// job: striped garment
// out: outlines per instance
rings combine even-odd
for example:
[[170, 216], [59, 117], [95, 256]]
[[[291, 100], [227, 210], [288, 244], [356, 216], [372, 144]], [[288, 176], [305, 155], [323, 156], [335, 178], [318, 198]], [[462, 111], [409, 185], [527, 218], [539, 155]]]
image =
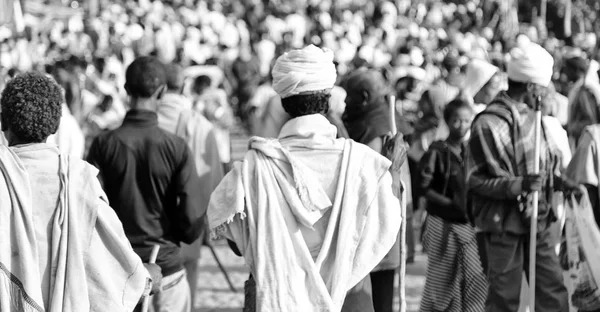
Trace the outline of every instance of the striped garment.
[[453, 312], [483, 312], [487, 295], [487, 283], [481, 267], [474, 230], [469, 224], [451, 223], [432, 215], [428, 215], [423, 244], [429, 257], [424, 290], [420, 308], [420, 312], [434, 312], [438, 311]]

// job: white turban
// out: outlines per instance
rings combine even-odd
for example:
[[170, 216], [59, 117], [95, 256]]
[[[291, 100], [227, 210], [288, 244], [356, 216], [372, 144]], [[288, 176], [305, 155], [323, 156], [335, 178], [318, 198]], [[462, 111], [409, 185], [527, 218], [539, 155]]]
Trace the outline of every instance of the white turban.
[[522, 42], [519, 46], [513, 49], [510, 54], [511, 59], [508, 63], [507, 72], [509, 79], [516, 81], [525, 83], [530, 82], [546, 87], [550, 84], [553, 73], [553, 67], [554, 61], [552, 56], [543, 48], [539, 45], [532, 42]]
[[294, 50], [285, 53], [277, 59], [272, 71], [273, 81], [273, 89], [283, 98], [285, 98], [305, 92], [329, 89], [333, 87], [337, 77], [336, 70], [333, 61], [334, 53], [328, 49], [321, 49], [313, 45], [311, 45], [299, 50]]

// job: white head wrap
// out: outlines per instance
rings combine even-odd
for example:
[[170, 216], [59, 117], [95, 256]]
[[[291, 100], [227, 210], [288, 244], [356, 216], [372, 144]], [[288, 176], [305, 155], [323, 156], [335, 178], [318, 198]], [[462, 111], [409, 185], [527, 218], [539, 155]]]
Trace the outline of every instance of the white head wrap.
[[511, 59], [508, 63], [507, 72], [509, 79], [516, 81], [525, 83], [530, 82], [546, 87], [550, 84], [553, 73], [553, 66], [554, 62], [553, 58], [546, 50], [536, 43], [523, 41], [515, 48], [513, 48], [510, 54]]
[[313, 45], [311, 45], [299, 50], [294, 50], [285, 53], [278, 58], [272, 70], [273, 82], [273, 89], [283, 98], [289, 97], [303, 92], [325, 90], [333, 87], [337, 77], [336, 70], [333, 61], [334, 53], [328, 49], [321, 49]]
[[481, 89], [499, 70], [497, 67], [483, 60], [479, 59], [472, 59], [467, 66], [466, 71], [466, 75], [465, 86], [464, 91], [471, 97], [475, 96]]

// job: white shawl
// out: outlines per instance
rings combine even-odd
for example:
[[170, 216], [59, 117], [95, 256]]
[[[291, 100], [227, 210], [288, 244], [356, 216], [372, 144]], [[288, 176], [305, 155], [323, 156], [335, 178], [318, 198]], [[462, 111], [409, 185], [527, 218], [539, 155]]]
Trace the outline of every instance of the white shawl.
[[[328, 146], [320, 145], [309, 146], [310, 140], [268, 140], [254, 137], [250, 143], [250, 149], [242, 163], [238, 162], [213, 193], [208, 212], [210, 228], [218, 234], [225, 234], [236, 243], [250, 268], [257, 285], [257, 311], [319, 311], [336, 312], [341, 310], [347, 292], [367, 275], [380, 262], [396, 241], [400, 226], [399, 201], [393, 194], [391, 176], [388, 171], [390, 162], [367, 147], [350, 140], [345, 140], [335, 198], [332, 203], [318, 181], [304, 174], [302, 168], [289, 152], [291, 148], [313, 150], [318, 155], [318, 149], [325, 150]], [[312, 257], [300, 229], [300, 224], [311, 228], [329, 209], [331, 213], [321, 248], [315, 262]]]
[[38, 252], [33, 217], [32, 193], [28, 174], [17, 155], [7, 147], [0, 145], [0, 311], [40, 311], [63, 312], [98, 311], [132, 311], [144, 292], [148, 275], [140, 259], [134, 252], [126, 238], [121, 224], [113, 210], [108, 206], [96, 176], [97, 170], [83, 161], [67, 157], [61, 157], [60, 173], [61, 187], [58, 206], [52, 223], [51, 256], [50, 261], [51, 275], [48, 307], [44, 307], [41, 288], [41, 275], [38, 264]]

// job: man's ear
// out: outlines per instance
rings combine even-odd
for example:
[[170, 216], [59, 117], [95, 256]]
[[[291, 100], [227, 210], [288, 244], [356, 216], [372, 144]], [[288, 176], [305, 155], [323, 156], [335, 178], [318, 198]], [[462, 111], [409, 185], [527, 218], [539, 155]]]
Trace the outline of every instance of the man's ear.
[[163, 85], [157, 89], [153, 95], [157, 100], [160, 100], [166, 92], [167, 88], [167, 86], [165, 85]]
[[361, 94], [362, 94], [363, 101], [362, 103], [363, 105], [367, 105], [369, 103], [370, 97], [369, 93], [365, 90], [363, 90]]

